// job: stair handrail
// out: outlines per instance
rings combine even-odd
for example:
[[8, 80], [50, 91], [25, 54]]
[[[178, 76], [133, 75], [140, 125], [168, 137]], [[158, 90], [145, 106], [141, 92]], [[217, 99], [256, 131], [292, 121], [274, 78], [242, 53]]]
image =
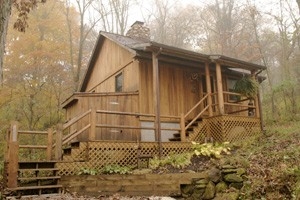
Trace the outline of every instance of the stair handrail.
[[206, 94], [197, 104], [194, 104], [196, 105], [192, 107], [184, 116], [184, 118], [185, 118], [197, 108], [203, 101], [207, 99], [210, 94]]
[[80, 120], [84, 117], [91, 113], [92, 110], [90, 109], [85, 112], [75, 117], [64, 124], [63, 125], [63, 130], [67, 129], [68, 128]]
[[192, 119], [192, 121], [187, 125], [185, 125], [186, 118], [200, 105], [212, 94], [208, 93], [201, 99], [200, 99], [198, 103], [194, 106], [184, 115], [182, 115], [181, 120], [181, 141], [185, 141], [186, 140], [186, 136], [185, 133], [188, 128], [205, 112], [211, 105], [208, 104], [204, 109], [203, 108], [199, 114], [198, 112], [198, 115]]

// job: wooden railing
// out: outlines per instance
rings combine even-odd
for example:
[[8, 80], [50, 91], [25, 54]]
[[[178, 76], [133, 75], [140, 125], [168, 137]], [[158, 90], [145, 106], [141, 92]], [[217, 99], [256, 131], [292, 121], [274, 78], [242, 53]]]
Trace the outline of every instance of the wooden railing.
[[[150, 117], [155, 118], [155, 115], [151, 114], [134, 113], [128, 112], [107, 111], [104, 110], [97, 110], [96, 113], [99, 114], [105, 114], [122, 115], [126, 115], [136, 117]], [[155, 130], [155, 127], [149, 127], [133, 126], [119, 125], [101, 124], [96, 124], [96, 127], [105, 128], [112, 128], [131, 129], [138, 129], [143, 130], [141, 129], [148, 130]], [[161, 118], [162, 119], [164, 118], [173, 119], [179, 122], [180, 118], [179, 116], [170, 116], [162, 115]], [[180, 129], [172, 128], [161, 128], [161, 130], [165, 130], [180, 131]]]
[[205, 101], [206, 103], [208, 98], [211, 94], [206, 94], [200, 101], [185, 114], [182, 114], [181, 117], [180, 124], [181, 130], [180, 134], [181, 138], [181, 141], [186, 141], [186, 132], [189, 127], [206, 112], [211, 105], [210, 105], [207, 103], [206, 104], [206, 106], [193, 118], [192, 119], [187, 125], [185, 124], [187, 120], [191, 113], [192, 113], [198, 109], [199, 107], [204, 105], [204, 103]]
[[[47, 145], [40, 145], [18, 144], [18, 148], [37, 149], [46, 149], [46, 159], [51, 161], [53, 148], [55, 149], [54, 153], [56, 161], [62, 159], [62, 146], [66, 145], [80, 135], [88, 132], [88, 140], [92, 141], [96, 139], [96, 128], [116, 128], [120, 129], [143, 130], [155, 130], [154, 123], [152, 127], [146, 127], [138, 125], [134, 125], [130, 124], [126, 125], [101, 123], [97, 122], [97, 115], [105, 114], [106, 115], [124, 115], [136, 118], [140, 117], [155, 118], [155, 114], [149, 114], [130, 112], [126, 112], [102, 110], [90, 109], [75, 117], [64, 124], [58, 124], [56, 130], [49, 129], [48, 131], [20, 131], [17, 124], [13, 125], [12, 126], [10, 133], [15, 132], [16, 136], [9, 135], [9, 145], [13, 141], [18, 143], [18, 135], [30, 134], [31, 135], [42, 135], [47, 136]], [[186, 141], [186, 132], [196, 120], [205, 114], [210, 108], [214, 113], [218, 111], [215, 107], [219, 106], [211, 100], [216, 97], [216, 92], [211, 94], [207, 94], [194, 106], [187, 113], [180, 116], [160, 116], [161, 119], [166, 119], [180, 122], [180, 128], [161, 128], [161, 130], [170, 131], [179, 131], [181, 136], [181, 141]], [[239, 102], [250, 100], [248, 99], [242, 99], [238, 102], [225, 102], [224, 105], [240, 108], [227, 114], [232, 114], [246, 111], [250, 109], [256, 109], [256, 105], [244, 105]], [[224, 96], [226, 100], [226, 95], [239, 95], [241, 94], [230, 92], [224, 92]], [[75, 128], [76, 123], [80, 123], [79, 130]], [[188, 119], [190, 120], [188, 124], [185, 124]], [[55, 143], [54, 145], [53, 139], [55, 139]], [[12, 151], [8, 151], [9, 153], [13, 153]]]
[[[19, 150], [22, 149], [27, 149], [34, 150], [38, 149], [45, 150], [46, 152], [46, 156], [45, 160], [50, 162], [52, 155], [52, 145], [53, 133], [52, 129], [48, 129], [48, 131], [29, 131], [19, 130], [19, 127], [18, 122], [12, 122], [10, 128], [7, 132], [7, 144], [5, 156], [5, 160], [8, 164], [7, 174], [8, 174], [7, 184], [8, 188], [16, 188], [17, 186], [18, 168], [19, 159], [20, 161], [19, 154]], [[24, 139], [19, 139], [23, 135], [36, 135], [40, 136], [45, 137], [46, 144], [42, 145], [38, 144], [28, 144], [31, 141], [27, 139], [25, 142], [28, 143], [26, 144], [20, 144], [20, 142], [24, 142]], [[40, 161], [44, 158], [40, 157], [35, 158], [39, 161]], [[28, 160], [28, 158], [32, 155], [27, 155], [26, 160]]]
[[[224, 101], [224, 105], [228, 106], [232, 108], [233, 108], [237, 109], [233, 111], [229, 111], [226, 113], [224, 114], [233, 114], [240, 113], [248, 111], [249, 115], [248, 113], [249, 116], [253, 116], [256, 111], [256, 105], [254, 105], [254, 102], [252, 98], [252, 102], [253, 101], [252, 105], [248, 103], [247, 105], [243, 104], [242, 103], [246, 101], [251, 101], [251, 99], [249, 98], [243, 98], [243, 96], [239, 93], [237, 93], [225, 91], [223, 92], [225, 99], [228, 101]], [[230, 95], [231, 95], [235, 96], [238, 100], [229, 102]]]
[[[115, 128], [121, 129], [144, 130], [155, 130], [155, 127], [147, 127], [127, 125], [111, 124], [97, 123], [96, 119], [98, 114], [115, 115], [123, 115], [134, 117], [146, 117], [155, 118], [155, 114], [148, 114], [129, 112], [110, 111], [104, 110], [99, 110], [91, 109], [74, 118], [64, 124], [59, 124], [55, 133], [56, 135], [56, 142], [51, 146], [55, 148], [55, 160], [62, 160], [62, 147], [70, 142], [78, 136], [83, 133], [87, 130], [89, 130], [88, 140], [92, 141], [96, 139], [96, 128]], [[82, 128], [79, 130], [71, 130], [71, 127], [82, 120], [82, 119], [88, 116], [88, 120], [81, 124]], [[168, 119], [173, 119], [173, 121], [181, 121], [179, 116], [164, 115], [160, 117], [163, 119], [165, 118]], [[161, 130], [174, 131], [180, 131], [180, 128], [161, 128]], [[63, 136], [66, 131], [68, 133], [64, 136]]]

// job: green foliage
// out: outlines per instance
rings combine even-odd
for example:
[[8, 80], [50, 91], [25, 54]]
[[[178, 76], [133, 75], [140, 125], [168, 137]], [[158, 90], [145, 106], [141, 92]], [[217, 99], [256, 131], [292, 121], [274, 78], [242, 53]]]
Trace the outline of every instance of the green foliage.
[[92, 169], [82, 168], [78, 174], [79, 175], [97, 175], [98, 173], [99, 172], [95, 169]]
[[234, 87], [234, 91], [238, 93], [240, 93], [245, 96], [250, 98], [254, 98], [257, 95], [259, 84], [256, 80], [250, 77], [243, 76], [240, 80], [239, 79], [236, 83]]
[[154, 158], [150, 160], [150, 168], [155, 169], [156, 169], [159, 167], [164, 167], [168, 165], [170, 165], [174, 167], [175, 168], [181, 169], [191, 164], [191, 160], [192, 154], [190, 153], [184, 153], [182, 154], [171, 154], [168, 156], [162, 159], [157, 158], [159, 157], [154, 157]]
[[129, 174], [131, 171], [132, 170], [131, 167], [126, 166], [112, 165], [108, 165], [104, 167], [102, 171], [102, 173], [107, 174]]
[[197, 156], [205, 156], [217, 158], [221, 158], [221, 153], [230, 154], [230, 147], [228, 146], [229, 144], [228, 142], [222, 143], [224, 144], [219, 144], [205, 143], [201, 144], [196, 142], [192, 142], [192, 147], [194, 150], [194, 154]]

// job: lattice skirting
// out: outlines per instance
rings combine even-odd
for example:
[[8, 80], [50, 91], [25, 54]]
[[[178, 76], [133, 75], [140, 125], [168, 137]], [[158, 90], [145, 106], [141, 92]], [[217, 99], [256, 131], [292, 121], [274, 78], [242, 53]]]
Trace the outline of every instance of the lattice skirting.
[[[137, 153], [139, 146], [140, 148], [141, 155], [147, 155], [158, 156], [159, 147], [158, 143], [150, 142], [143, 142], [139, 143], [133, 142], [103, 141], [96, 141], [94, 142], [81, 142], [84, 148], [80, 147], [80, 149], [85, 152], [80, 154], [80, 153], [76, 151], [76, 155], [81, 155], [85, 154], [87, 156], [85, 161], [72, 161], [69, 157], [67, 162], [61, 162], [57, 163], [57, 167], [59, 170], [59, 175], [77, 175], [83, 169], [90, 169], [101, 170], [104, 166], [111, 165], [130, 166], [137, 167]], [[162, 155], [163, 157], [168, 155], [174, 153], [178, 154], [191, 151], [192, 150], [190, 142], [163, 142], [162, 145]]]
[[200, 142], [204, 142], [205, 138], [210, 139], [211, 137], [214, 141], [221, 142], [227, 142], [225, 141], [232, 142], [242, 140], [261, 132], [260, 127], [260, 120], [259, 118], [240, 116], [228, 116], [220, 116], [203, 119], [202, 125], [199, 129], [199, 132], [193, 136], [192, 140]]
[[[72, 149], [72, 154], [68, 157], [64, 157], [64, 161], [69, 161], [56, 164], [59, 169], [59, 175], [77, 175], [83, 168], [90, 169], [100, 170], [105, 166], [110, 165], [131, 166], [135, 167], [137, 164], [137, 156], [138, 148], [140, 148], [140, 155], [146, 155], [157, 156], [159, 149], [158, 143], [152, 142], [143, 142], [139, 143], [135, 142], [107, 141], [95, 141], [91, 142], [81, 142], [79, 149]], [[227, 141], [231, 142], [245, 139], [250, 136], [260, 133], [260, 119], [258, 118], [241, 116], [218, 116], [204, 119], [189, 137], [190, 141], [204, 142], [207, 139], [211, 138], [215, 141], [219, 142], [223, 142]], [[191, 142], [162, 142], [162, 156], [164, 157], [173, 153], [177, 154], [191, 151]]]

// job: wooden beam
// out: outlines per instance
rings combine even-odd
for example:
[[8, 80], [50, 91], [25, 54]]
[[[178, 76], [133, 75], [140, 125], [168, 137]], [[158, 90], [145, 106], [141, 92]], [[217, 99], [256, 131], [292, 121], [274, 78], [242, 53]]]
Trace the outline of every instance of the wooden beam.
[[224, 115], [225, 114], [224, 109], [224, 104], [223, 89], [222, 78], [221, 67], [220, 63], [216, 63], [216, 70], [217, 86], [217, 91], [218, 103], [219, 113], [220, 115]]
[[18, 122], [12, 122], [11, 125], [9, 143], [9, 157], [8, 170], [8, 180], [7, 184], [8, 188], [17, 188], [18, 184], [17, 185], [18, 170], [18, 166], [19, 158], [18, 154], [19, 152], [18, 133], [18, 129], [19, 125]]
[[53, 131], [50, 127], [50, 129], [48, 129], [48, 133], [47, 144], [47, 161], [50, 161], [52, 158], [52, 151], [53, 135]]
[[153, 52], [152, 55], [152, 60], [153, 78], [153, 91], [154, 109], [155, 119], [154, 123], [155, 127], [155, 138], [157, 142], [158, 140], [159, 146], [159, 158], [161, 158], [161, 153], [162, 155], [161, 149], [162, 151], [161, 142], [161, 130], [160, 111], [160, 98], [159, 79], [159, 75], [158, 60], [157, 55], [158, 57], [159, 52], [157, 53]]
[[55, 159], [57, 160], [61, 160], [62, 158], [62, 138], [63, 130], [63, 126], [61, 123], [57, 125], [56, 138], [55, 153]]
[[209, 94], [209, 96], [207, 97], [209, 108], [208, 107], [209, 117], [213, 116], [212, 101], [212, 95], [211, 97], [212, 89], [210, 77], [209, 64], [210, 63], [205, 63], [205, 70], [206, 82], [206, 86], [207, 94]]
[[96, 138], [96, 109], [94, 108], [91, 109], [90, 118], [90, 125], [89, 138], [90, 141], [94, 141]]
[[[254, 99], [255, 113], [256, 117], [260, 118], [258, 117], [260, 117], [260, 113], [259, 104], [258, 95], [256, 95], [256, 97]], [[257, 71], [253, 70], [251, 72], [251, 77], [255, 82], [256, 80], [256, 76], [255, 78], [256, 72]], [[259, 94], [258, 90], [257, 93], [258, 94]]]
[[180, 137], [182, 142], [186, 142], [186, 136], [185, 121], [185, 116], [182, 112], [181, 116], [180, 127], [181, 128]]

